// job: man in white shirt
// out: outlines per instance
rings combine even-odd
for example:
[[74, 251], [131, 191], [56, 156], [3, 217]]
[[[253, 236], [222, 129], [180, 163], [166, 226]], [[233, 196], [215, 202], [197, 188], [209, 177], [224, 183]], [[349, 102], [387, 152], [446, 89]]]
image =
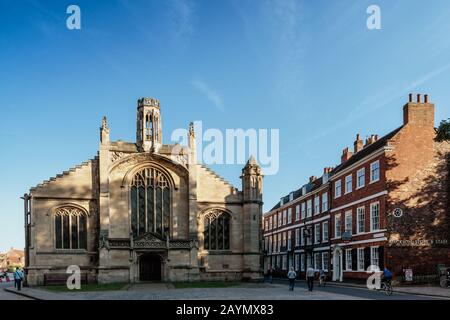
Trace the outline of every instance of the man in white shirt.
[[310, 266], [307, 269], [306, 273], [306, 277], [308, 288], [308, 289], [311, 293], [313, 291], [313, 287], [316, 270]]
[[297, 276], [296, 272], [295, 272], [293, 267], [290, 267], [290, 271], [288, 272], [287, 276], [289, 280], [289, 290], [292, 291], [294, 290], [295, 280]]

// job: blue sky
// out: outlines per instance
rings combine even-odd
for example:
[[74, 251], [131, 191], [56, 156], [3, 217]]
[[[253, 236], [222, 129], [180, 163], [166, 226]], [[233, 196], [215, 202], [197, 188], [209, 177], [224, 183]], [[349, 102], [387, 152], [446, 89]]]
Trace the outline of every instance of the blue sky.
[[[0, 180], [0, 252], [10, 247], [23, 247], [23, 210], [20, 198], [31, 186], [95, 156], [98, 149], [99, 128], [102, 116], [107, 115], [113, 140], [134, 141], [136, 100], [144, 95], [161, 99], [165, 144], [174, 129], [187, 127], [189, 121], [202, 120], [204, 128], [255, 128], [280, 128], [280, 169], [277, 175], [266, 177], [264, 189], [265, 210], [270, 209], [283, 195], [305, 183], [310, 175], [321, 175], [323, 167], [338, 165], [343, 147], [352, 145], [355, 135], [384, 134], [401, 125], [403, 105], [409, 92], [429, 94], [436, 107], [436, 121], [450, 117], [450, 36], [450, 7], [447, 0], [422, 1], [404, 0], [376, 1], [352, 0], [333, 1], [269, 0], [223, 0], [219, 1], [193, 0], [74, 1], [0, 0]], [[240, 165], [214, 165], [213, 169], [240, 188]], [[382, 30], [367, 30], [367, 7], [372, 4], [380, 5]], [[81, 30], [68, 30], [66, 9], [71, 3], [81, 7]]]

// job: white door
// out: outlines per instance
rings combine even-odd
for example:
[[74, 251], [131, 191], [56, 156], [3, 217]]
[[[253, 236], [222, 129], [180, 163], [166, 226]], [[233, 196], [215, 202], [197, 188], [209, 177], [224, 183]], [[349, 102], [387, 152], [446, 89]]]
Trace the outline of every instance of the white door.
[[342, 261], [342, 250], [341, 250], [338, 249], [334, 251], [333, 258], [333, 281], [342, 281], [342, 269], [341, 265]]

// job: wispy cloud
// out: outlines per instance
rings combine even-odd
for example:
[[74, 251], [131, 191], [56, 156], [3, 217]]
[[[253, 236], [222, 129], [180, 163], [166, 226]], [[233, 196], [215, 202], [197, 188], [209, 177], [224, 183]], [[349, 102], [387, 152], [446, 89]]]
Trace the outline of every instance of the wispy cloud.
[[169, 15], [170, 31], [173, 44], [178, 47], [184, 47], [188, 45], [192, 36], [194, 33], [194, 25], [195, 7], [194, 3], [190, 0], [170, 0], [168, 4], [169, 4]]
[[192, 80], [191, 83], [195, 89], [196, 89], [202, 94], [211, 102], [212, 102], [215, 107], [221, 111], [225, 111], [223, 99], [221, 95], [215, 90], [210, 87], [209, 85], [202, 81], [198, 80]]
[[[304, 64], [303, 62], [310, 37], [304, 24], [305, 12], [305, 5], [303, 0], [265, 0], [255, 1], [235, 0], [233, 4], [242, 21], [244, 28], [244, 34], [256, 58], [264, 67], [272, 84], [274, 95], [288, 102], [295, 102], [301, 92], [300, 88], [305, 81]], [[270, 66], [266, 62], [270, 60]]]
[[417, 88], [425, 84], [450, 69], [450, 63], [449, 63], [425, 74], [413, 81], [403, 86], [404, 87], [389, 86], [364, 100], [355, 108], [354, 112], [350, 112], [348, 117], [334, 126], [327, 127], [329, 128], [323, 131], [319, 134], [311, 137], [302, 141], [300, 145], [305, 145], [316, 141], [335, 132], [340, 129], [349, 125], [357, 120], [362, 118], [371, 112], [373, 112], [386, 106], [398, 99], [405, 96], [413, 91]]

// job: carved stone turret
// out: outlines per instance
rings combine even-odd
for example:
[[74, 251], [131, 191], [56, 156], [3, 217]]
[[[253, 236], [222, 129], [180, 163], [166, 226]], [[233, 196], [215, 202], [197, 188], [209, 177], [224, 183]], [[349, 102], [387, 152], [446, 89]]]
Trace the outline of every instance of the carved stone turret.
[[162, 131], [160, 109], [160, 104], [159, 100], [151, 98], [142, 98], [138, 100], [137, 119], [137, 136], [136, 140], [138, 147], [141, 152], [157, 152], [162, 144]]

